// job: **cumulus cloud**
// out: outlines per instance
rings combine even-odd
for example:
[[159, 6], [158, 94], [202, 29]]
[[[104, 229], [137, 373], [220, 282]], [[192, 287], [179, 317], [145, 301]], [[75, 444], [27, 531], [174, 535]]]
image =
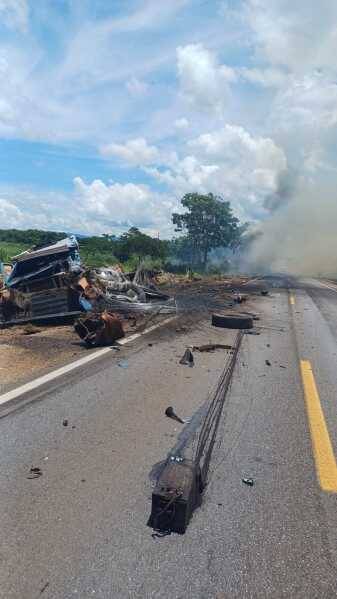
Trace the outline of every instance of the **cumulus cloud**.
[[143, 165], [152, 164], [158, 161], [159, 157], [159, 150], [154, 146], [149, 145], [145, 138], [137, 138], [128, 141], [124, 144], [120, 144], [112, 143], [101, 147], [101, 154], [106, 157], [114, 157], [119, 159], [130, 165], [136, 166]]
[[130, 94], [137, 97], [145, 96], [147, 92], [149, 87], [147, 83], [135, 77], [131, 77], [126, 83], [126, 87]]
[[80, 177], [76, 177], [73, 182], [74, 186], [72, 191], [67, 193], [55, 192], [45, 192], [34, 190], [11, 188], [3, 190], [0, 194], [0, 220], [10, 228], [37, 228], [93, 234], [112, 233], [121, 233], [133, 226], [139, 227], [145, 232], [152, 235], [160, 234], [165, 237], [171, 236], [173, 232], [173, 226], [171, 222], [171, 214], [179, 208], [177, 200], [172, 194], [156, 192], [146, 185], [112, 183], [108, 184], [99, 179], [87, 183]]
[[246, 5], [247, 19], [253, 33], [257, 55], [259, 54], [272, 65], [282, 65], [288, 68], [297, 75], [303, 75], [310, 69], [321, 68], [336, 71], [335, 55], [337, 39], [337, 4], [328, 0], [322, 0], [318, 3], [314, 0], [299, 0], [295, 3], [291, 0], [247, 0]]
[[174, 125], [177, 130], [184, 130], [188, 129], [189, 125], [189, 122], [187, 118], [182, 117], [175, 120]]
[[228, 124], [218, 130], [203, 134], [198, 137], [187, 142], [186, 149], [187, 155], [175, 158], [167, 168], [160, 168], [152, 167], [145, 170], [162, 184], [166, 184], [178, 197], [188, 192], [197, 191], [201, 193], [207, 193], [211, 191], [231, 201], [238, 216], [245, 219], [255, 219], [261, 217], [266, 211], [266, 199], [278, 193], [281, 175], [287, 171], [287, 160], [283, 151], [271, 138], [254, 136], [241, 127]]
[[27, 0], [0, 0], [0, 23], [2, 22], [8, 27], [12, 29], [16, 29], [22, 32], [26, 32], [28, 28], [29, 14], [29, 9]]
[[226, 100], [230, 84], [236, 81], [236, 76], [235, 72], [231, 67], [224, 65], [218, 63], [216, 55], [206, 48], [201, 44], [191, 44], [189, 45], [177, 48], [177, 65], [179, 81], [183, 94], [197, 107], [203, 110], [213, 110], [218, 113], [222, 113]]

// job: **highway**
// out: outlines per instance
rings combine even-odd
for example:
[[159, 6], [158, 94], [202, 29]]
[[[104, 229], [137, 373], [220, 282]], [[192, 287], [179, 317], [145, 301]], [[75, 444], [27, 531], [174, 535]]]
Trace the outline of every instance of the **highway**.
[[[171, 404], [182, 418], [190, 418], [200, 409], [220, 376], [224, 363], [224, 351], [195, 355], [194, 369], [178, 364], [187, 345], [233, 342], [234, 332], [211, 328], [209, 316], [201, 320], [188, 320], [186, 329], [173, 323], [140, 338], [119, 352], [111, 351], [31, 392], [0, 408], [1, 484], [0, 517], [0, 597], [4, 599], [111, 599], [118, 598], [195, 599], [333, 598], [337, 597], [337, 284], [314, 280], [277, 280], [268, 297], [256, 297], [254, 308], [260, 319], [255, 322], [257, 334], [244, 336], [213, 453], [208, 485], [201, 506], [194, 514], [185, 535], [172, 534], [158, 539], [147, 525], [156, 468], [178, 441], [184, 426], [165, 417], [165, 408]], [[40, 468], [43, 475], [30, 478], [30, 467]], [[246, 477], [254, 479], [251, 487], [241, 481]]]

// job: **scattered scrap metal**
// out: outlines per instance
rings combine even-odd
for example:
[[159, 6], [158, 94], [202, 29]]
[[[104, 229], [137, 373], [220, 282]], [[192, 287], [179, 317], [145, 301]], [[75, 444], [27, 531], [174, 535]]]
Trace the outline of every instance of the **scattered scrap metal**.
[[80, 317], [75, 327], [78, 334], [89, 345], [100, 345], [113, 342], [124, 336], [122, 321], [126, 318], [135, 318], [136, 314], [176, 313], [175, 300], [156, 287], [153, 274], [141, 265], [135, 273], [124, 273], [119, 265], [107, 268], [86, 268], [81, 259], [77, 239], [72, 235], [52, 245], [36, 246], [14, 257], [11, 272], [4, 277], [0, 291], [0, 325], [25, 323], [33, 321], [70, 317]]
[[194, 359], [192, 351], [188, 348], [185, 351], [184, 355], [182, 357], [179, 362], [182, 365], [189, 365], [187, 366], [193, 367], [194, 365]]

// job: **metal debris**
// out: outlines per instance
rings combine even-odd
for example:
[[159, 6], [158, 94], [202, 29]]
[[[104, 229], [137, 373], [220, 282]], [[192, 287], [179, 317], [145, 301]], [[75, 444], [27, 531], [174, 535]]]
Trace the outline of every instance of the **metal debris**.
[[271, 362], [269, 360], [265, 360], [265, 364], [268, 366], [271, 366]]
[[27, 479], [32, 479], [39, 478], [41, 475], [42, 477], [42, 470], [38, 467], [31, 467], [29, 472], [31, 473], [27, 476]]
[[251, 478], [244, 478], [243, 477], [242, 482], [245, 484], [249, 486], [253, 486], [254, 484], [254, 480]]
[[218, 349], [221, 349], [230, 350], [234, 349], [232, 345], [220, 344], [205, 344], [207, 345], [198, 346], [194, 346], [192, 347], [192, 351], [206, 352], [212, 352]]
[[176, 415], [172, 406], [169, 406], [165, 411], [165, 415], [170, 418], [171, 418], [182, 424], [185, 424], [185, 421]]
[[188, 348], [187, 348], [183, 356], [180, 360], [179, 363], [182, 365], [187, 365], [191, 367], [195, 366], [194, 365], [194, 359], [192, 351]]
[[125, 336], [121, 319], [115, 314], [105, 311], [101, 314], [90, 314], [77, 320], [74, 326], [75, 331], [84, 342], [90, 347], [94, 347], [113, 344], [117, 340], [122, 338]]

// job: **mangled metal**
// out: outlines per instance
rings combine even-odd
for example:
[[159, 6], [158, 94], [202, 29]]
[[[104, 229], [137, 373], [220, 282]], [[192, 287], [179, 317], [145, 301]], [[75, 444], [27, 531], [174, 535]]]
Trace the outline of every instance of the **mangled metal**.
[[125, 335], [121, 320], [114, 314], [105, 312], [101, 314], [94, 314], [78, 319], [74, 326], [75, 330], [81, 339], [90, 347], [113, 344], [117, 340], [123, 338]]
[[119, 265], [103, 268], [95, 268], [87, 269], [81, 260], [78, 243], [76, 237], [70, 236], [50, 245], [36, 246], [18, 255], [13, 258], [13, 268], [4, 281], [0, 296], [0, 321], [7, 323], [26, 322], [33, 319], [78, 316], [82, 313], [119, 313], [125, 315], [135, 313], [176, 313], [175, 301], [156, 287], [152, 274], [141, 265], [133, 274], [124, 273]]

